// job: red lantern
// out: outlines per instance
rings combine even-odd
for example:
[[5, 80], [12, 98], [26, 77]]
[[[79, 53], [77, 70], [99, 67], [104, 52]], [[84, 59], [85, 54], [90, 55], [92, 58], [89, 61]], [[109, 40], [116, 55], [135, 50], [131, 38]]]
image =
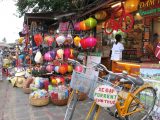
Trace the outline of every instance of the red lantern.
[[87, 49], [87, 44], [86, 39], [82, 39], [81, 38], [80, 43], [83, 49]]
[[35, 34], [34, 36], [34, 40], [37, 46], [39, 46], [42, 42], [43, 38], [41, 34]]
[[80, 29], [86, 31], [84, 30], [89, 30], [90, 28], [86, 26], [85, 21], [81, 21], [83, 22], [80, 22]]

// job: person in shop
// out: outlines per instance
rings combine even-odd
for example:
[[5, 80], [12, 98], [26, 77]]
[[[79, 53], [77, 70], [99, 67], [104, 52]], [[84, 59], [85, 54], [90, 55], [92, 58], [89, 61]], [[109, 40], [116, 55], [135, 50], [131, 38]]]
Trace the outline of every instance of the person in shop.
[[149, 44], [145, 46], [145, 48], [148, 54], [148, 57], [153, 61], [158, 61], [158, 58], [157, 60], [155, 53], [156, 55], [155, 51], [156, 52], [157, 45], [158, 45], [160, 41], [159, 42], [159, 37], [158, 33], [154, 33], [152, 39]]
[[122, 59], [122, 52], [124, 49], [124, 47], [122, 43], [121, 44], [122, 38], [123, 37], [119, 34], [118, 33], [115, 37], [116, 41], [113, 45], [112, 49], [111, 50], [111, 61], [121, 61]]

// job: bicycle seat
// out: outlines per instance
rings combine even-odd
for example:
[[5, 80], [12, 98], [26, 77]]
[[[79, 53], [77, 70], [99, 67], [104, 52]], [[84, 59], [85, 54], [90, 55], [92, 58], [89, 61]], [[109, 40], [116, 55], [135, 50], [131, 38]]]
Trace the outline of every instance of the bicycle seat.
[[120, 82], [122, 82], [128, 84], [134, 84], [138, 86], [140, 86], [144, 84], [144, 83], [143, 79], [139, 77], [134, 77], [128, 76], [125, 78], [120, 80]]

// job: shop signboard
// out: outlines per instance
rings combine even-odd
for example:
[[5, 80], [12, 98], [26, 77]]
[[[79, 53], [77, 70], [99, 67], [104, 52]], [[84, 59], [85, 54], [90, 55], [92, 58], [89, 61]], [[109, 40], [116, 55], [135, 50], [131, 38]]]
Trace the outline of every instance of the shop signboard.
[[101, 85], [99, 86], [98, 86], [94, 92], [94, 99], [97, 104], [102, 107], [112, 107], [116, 104], [118, 96], [117, 91], [115, 90], [116, 89], [110, 86], [105, 85]]
[[139, 14], [142, 16], [147, 16], [158, 15], [156, 14], [160, 13], [160, 0], [140, 0], [139, 7]]

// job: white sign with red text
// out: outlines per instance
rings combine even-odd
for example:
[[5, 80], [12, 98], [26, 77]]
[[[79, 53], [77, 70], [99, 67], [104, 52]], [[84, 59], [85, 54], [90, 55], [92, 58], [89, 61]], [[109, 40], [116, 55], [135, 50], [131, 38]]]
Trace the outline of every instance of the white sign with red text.
[[94, 99], [97, 104], [102, 107], [112, 107], [116, 104], [118, 96], [116, 89], [110, 86], [106, 85], [101, 85], [97, 87], [94, 92]]

